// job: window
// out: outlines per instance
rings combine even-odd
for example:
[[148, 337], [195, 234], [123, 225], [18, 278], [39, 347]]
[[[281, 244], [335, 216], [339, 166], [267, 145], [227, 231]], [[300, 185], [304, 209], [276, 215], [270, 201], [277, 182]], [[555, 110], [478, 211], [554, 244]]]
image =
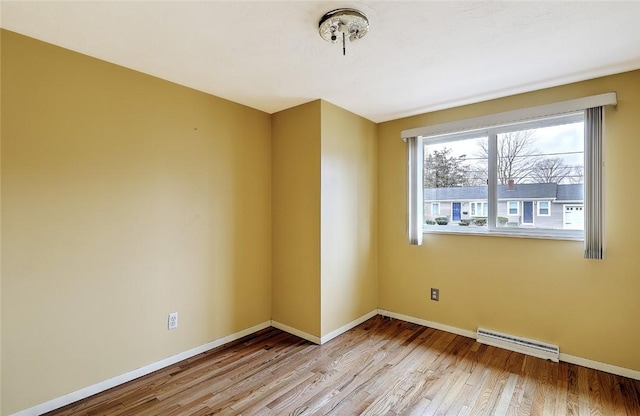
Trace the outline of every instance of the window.
[[550, 216], [550, 210], [551, 210], [549, 201], [539, 201], [538, 204], [538, 216]]
[[439, 203], [436, 202], [431, 204], [431, 214], [435, 216], [439, 216], [440, 214], [440, 203]]
[[[601, 170], [603, 106], [617, 104], [615, 92], [558, 103], [403, 131], [408, 145], [409, 169], [408, 211], [410, 240], [412, 244], [422, 244], [422, 232], [495, 234], [546, 238], [585, 239], [585, 258], [602, 258], [602, 175]], [[461, 205], [461, 219], [444, 227], [426, 226], [421, 207], [423, 203], [435, 201]], [[584, 210], [564, 208], [585, 206]]]
[[[572, 234], [576, 238], [581, 238], [581, 227], [567, 231], [561, 215], [551, 216], [551, 201], [561, 201], [565, 203], [582, 204], [584, 199], [584, 116], [581, 112], [566, 115], [524, 122], [477, 131], [463, 132], [423, 138], [423, 177], [425, 202], [431, 203], [433, 215], [439, 214], [439, 203], [469, 199], [469, 226], [464, 228], [464, 232], [476, 232], [499, 231], [512, 234], [544, 233], [550, 235]], [[425, 229], [441, 232], [461, 232], [459, 227], [429, 227], [426, 221], [431, 218], [424, 216]], [[536, 221], [536, 216], [550, 218]]]
[[470, 206], [471, 214], [469, 214], [473, 217], [484, 217], [488, 216], [488, 203], [486, 202], [471, 202]]

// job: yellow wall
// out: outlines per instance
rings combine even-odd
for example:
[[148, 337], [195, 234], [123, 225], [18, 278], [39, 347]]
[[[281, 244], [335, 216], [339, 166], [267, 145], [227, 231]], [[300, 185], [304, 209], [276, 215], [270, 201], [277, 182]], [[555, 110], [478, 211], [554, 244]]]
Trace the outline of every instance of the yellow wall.
[[[2, 30], [1, 221], [2, 225], [0, 274], [2, 415], [28, 408], [268, 320], [274, 320], [320, 338], [376, 307], [469, 330], [480, 326], [559, 344], [562, 352], [640, 371], [640, 336], [636, 322], [640, 312], [640, 255], [640, 217], [632, 212], [640, 203], [633, 180], [639, 176], [640, 75], [639, 71], [384, 123], [379, 126], [321, 100], [269, 115], [218, 98]], [[584, 261], [581, 242], [467, 236], [427, 235], [423, 247], [408, 246], [405, 228], [406, 157], [400, 130], [606, 92], [618, 91], [619, 107], [606, 113], [606, 196], [607, 258], [603, 261]], [[180, 327], [174, 331], [166, 330], [167, 313], [180, 312]], [[441, 302], [428, 301], [429, 287], [441, 288]]]
[[[2, 307], [2, 258], [1, 254], [0, 255], [0, 414], [2, 414], [2, 344], [2, 313], [1, 315]], [[1, 110], [2, 104], [2, 100], [0, 95], [0, 231], [2, 228], [1, 222], [2, 214], [1, 216], [2, 206], [2, 197], [1, 184], [2, 180], [1, 157], [2, 152], [1, 151], [2, 136], [1, 125], [3, 124], [1, 118], [2, 111]], [[0, 81], [2, 77], [2, 55], [0, 52]], [[1, 48], [4, 31], [0, 30], [0, 48]], [[0, 234], [0, 253], [1, 253], [1, 238]], [[1, 81], [0, 83], [0, 92], [1, 90]]]
[[[11, 414], [271, 319], [271, 180], [270, 115], [243, 106], [9, 32], [2, 31], [2, 283], [2, 414]], [[180, 312], [179, 329], [167, 331], [167, 313]]]
[[[563, 353], [640, 371], [640, 332], [637, 327], [640, 314], [640, 216], [634, 212], [640, 204], [640, 195], [636, 181], [640, 174], [638, 159], [640, 152], [640, 70], [608, 77], [384, 123], [379, 126], [378, 163], [379, 308], [474, 331], [478, 326], [558, 344]], [[596, 94], [610, 91], [618, 92], [618, 108], [606, 110], [605, 142], [605, 187], [606, 260], [600, 261], [582, 259], [583, 245], [579, 242], [454, 235], [425, 235], [424, 246], [408, 246], [406, 234], [406, 166], [405, 145], [400, 139], [401, 130]], [[429, 301], [429, 287], [440, 287], [441, 302]]]
[[319, 338], [359, 318], [375, 309], [377, 304], [376, 220], [375, 190], [376, 186], [376, 124], [324, 101], [317, 100], [312, 102], [276, 113], [272, 119], [272, 213], [273, 225], [272, 317], [277, 322]]
[[272, 115], [272, 225], [273, 229], [272, 270], [272, 320], [320, 338], [320, 154], [321, 104], [318, 100]]
[[377, 308], [376, 209], [376, 189], [377, 131], [376, 124], [327, 102], [322, 101], [321, 223], [321, 323], [323, 336], [359, 318]]

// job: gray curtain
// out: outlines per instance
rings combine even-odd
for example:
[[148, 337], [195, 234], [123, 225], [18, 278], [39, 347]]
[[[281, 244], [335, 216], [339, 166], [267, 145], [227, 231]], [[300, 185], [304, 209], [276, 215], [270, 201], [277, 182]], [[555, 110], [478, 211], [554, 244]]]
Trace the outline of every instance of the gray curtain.
[[408, 195], [407, 206], [407, 223], [409, 243], [412, 245], [421, 245], [423, 234], [422, 230], [423, 222], [423, 208], [424, 204], [423, 195], [423, 152], [422, 139], [417, 137], [410, 137], [406, 139], [407, 146], [408, 180], [407, 197]]
[[585, 248], [584, 257], [588, 259], [603, 259], [604, 252], [603, 217], [603, 134], [602, 130], [603, 124], [603, 107], [596, 107], [585, 110], [584, 134], [585, 146], [585, 183], [584, 188], [585, 198]]

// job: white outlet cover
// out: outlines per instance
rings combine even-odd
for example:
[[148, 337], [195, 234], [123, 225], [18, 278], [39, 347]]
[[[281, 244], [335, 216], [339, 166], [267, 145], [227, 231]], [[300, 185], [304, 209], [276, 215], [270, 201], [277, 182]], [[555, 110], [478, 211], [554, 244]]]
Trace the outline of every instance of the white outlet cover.
[[176, 312], [172, 312], [174, 313], [170, 313], [168, 319], [168, 330], [175, 329], [178, 327], [178, 313]]

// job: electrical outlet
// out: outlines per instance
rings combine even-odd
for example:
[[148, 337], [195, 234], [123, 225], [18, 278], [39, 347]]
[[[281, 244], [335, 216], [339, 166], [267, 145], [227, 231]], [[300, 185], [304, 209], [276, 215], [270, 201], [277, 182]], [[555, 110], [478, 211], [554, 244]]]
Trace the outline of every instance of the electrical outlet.
[[439, 301], [439, 289], [437, 288], [431, 288], [431, 300], [435, 301]]
[[174, 313], [170, 313], [168, 317], [168, 330], [175, 329], [178, 327], [178, 312], [172, 312]]

